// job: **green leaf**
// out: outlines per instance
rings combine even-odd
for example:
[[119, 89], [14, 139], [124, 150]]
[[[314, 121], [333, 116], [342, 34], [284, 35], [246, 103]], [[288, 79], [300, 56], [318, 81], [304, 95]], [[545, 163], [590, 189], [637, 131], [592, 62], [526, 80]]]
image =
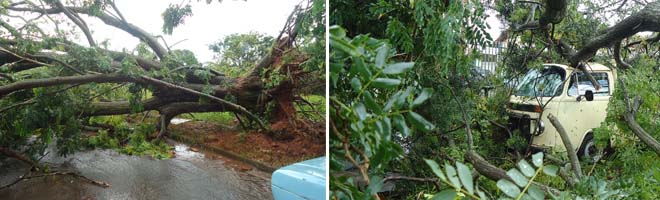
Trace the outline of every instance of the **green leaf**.
[[339, 63], [333, 63], [335, 62], [331, 63], [330, 64], [330, 72], [335, 73], [340, 73], [343, 67], [343, 64]]
[[407, 98], [413, 93], [415, 87], [409, 86], [400, 94], [395, 102], [395, 106], [398, 107], [403, 107], [404, 103], [406, 103]]
[[545, 194], [538, 186], [534, 185], [530, 185], [529, 189], [528, 187], [527, 195], [528, 193], [530, 197], [535, 200], [541, 200], [545, 199]]
[[423, 103], [432, 96], [433, 90], [432, 88], [424, 88], [419, 96], [415, 99], [411, 105], [411, 107], [416, 107], [414, 106], [420, 105]]
[[447, 163], [445, 163], [445, 170], [449, 181], [454, 185], [452, 186], [458, 189], [462, 187], [462, 186], [457, 176], [457, 172], [455, 168], [451, 165]]
[[380, 191], [383, 185], [383, 181], [382, 177], [378, 176], [374, 176], [372, 177], [371, 177], [369, 186], [368, 187], [367, 191], [369, 191], [370, 195], [373, 195]]
[[393, 119], [395, 127], [402, 133], [404, 137], [406, 137], [410, 136], [410, 130], [405, 121], [404, 117], [400, 114], [397, 114], [393, 116]]
[[544, 155], [543, 152], [539, 152], [537, 153], [532, 156], [532, 160], [533, 164], [537, 167], [541, 167], [543, 163], [543, 159]]
[[391, 89], [401, 84], [401, 82], [399, 79], [383, 78], [376, 78], [372, 83], [373, 86], [377, 88]]
[[412, 68], [414, 66], [414, 62], [400, 62], [402, 63], [397, 63], [388, 65], [383, 71], [384, 74], [400, 74], [405, 72]]
[[382, 120], [384, 126], [384, 130], [383, 134], [385, 135], [386, 141], [388, 141], [390, 140], [392, 127], [391, 120], [389, 117], [384, 117]]
[[367, 80], [371, 78], [372, 76], [372, 74], [367, 65], [362, 58], [357, 58], [354, 63], [356, 68], [356, 70], [363, 80]]
[[412, 124], [417, 128], [425, 132], [428, 132], [434, 129], [435, 129], [435, 127], [431, 122], [427, 121], [424, 117], [420, 115], [415, 112], [412, 111], [408, 113], [408, 114]]
[[465, 165], [463, 163], [457, 162], [456, 165], [458, 171], [458, 175], [462, 184], [468, 192], [470, 194], [474, 194], [474, 185], [473, 183], [471, 170]]
[[356, 47], [346, 41], [342, 38], [332, 35], [334, 36], [330, 36], [330, 46], [333, 50], [331, 51], [334, 51], [334, 49], [337, 49], [350, 55], [354, 57], [362, 56], [361, 55], [361, 54], [357, 49]]
[[387, 45], [382, 45], [382, 46], [378, 48], [376, 57], [375, 58], [375, 64], [378, 69], [383, 68], [383, 67], [385, 64], [389, 49]]
[[527, 161], [523, 159], [518, 162], [518, 167], [523, 174], [528, 177], [532, 177], [534, 175], [535, 171], [535, 170]]
[[364, 98], [367, 108], [373, 111], [377, 114], [382, 114], [382, 110], [381, 106], [377, 103], [376, 102], [373, 96], [370, 91], [365, 91], [364, 94]]
[[331, 71], [330, 76], [332, 84], [332, 87], [335, 88], [337, 87], [337, 81], [339, 78], [339, 74], [335, 73], [332, 73]]
[[447, 181], [447, 179], [437, 163], [433, 160], [428, 159], [424, 159], [427, 164], [431, 169], [434, 174], [439, 178], [444, 181]]
[[375, 153], [370, 160], [370, 166], [373, 167], [378, 168], [382, 161], [385, 160], [389, 160], [389, 159], [391, 156], [391, 152], [389, 149], [390, 143], [385, 143], [381, 144], [375, 152]]
[[548, 175], [553, 177], [556, 176], [558, 171], [559, 171], [559, 167], [554, 165], [547, 165], [545, 166], [544, 166], [543, 170], [544, 174]]
[[527, 184], [529, 180], [519, 171], [517, 169], [513, 168], [514, 169], [510, 169], [506, 174], [513, 179], [513, 180], [518, 186], [523, 187]]
[[513, 183], [507, 180], [503, 179], [500, 179], [496, 184], [499, 189], [506, 195], [512, 198], [513, 198], [517, 197], [520, 193], [521, 192], [518, 186], [517, 186]]
[[430, 199], [433, 200], [454, 200], [456, 197], [457, 193], [456, 191], [451, 189], [448, 189], [436, 194]]
[[329, 33], [334, 36], [341, 37], [345, 37], [346, 35], [346, 31], [344, 29], [337, 25], [334, 25], [329, 27]]
[[477, 193], [479, 197], [483, 200], [487, 200], [488, 199], [484, 192], [479, 190], [477, 190]]
[[360, 81], [357, 77], [353, 77], [351, 80], [351, 84], [352, 88], [356, 91], [360, 91], [362, 89], [362, 85]]
[[385, 104], [384, 108], [383, 106], [383, 111], [385, 112], [389, 112], [391, 109], [396, 110], [400, 107], [398, 106], [395, 107], [397, 101], [398, 101], [400, 94], [401, 96], [403, 92], [402, 91], [398, 91], [392, 95]]
[[360, 120], [365, 120], [367, 117], [367, 112], [365, 107], [363, 103], [357, 103], [354, 108], [354, 111], [357, 115]]
[[524, 200], [533, 200], [532, 197], [527, 194], [522, 194], [521, 198], [519, 199]]

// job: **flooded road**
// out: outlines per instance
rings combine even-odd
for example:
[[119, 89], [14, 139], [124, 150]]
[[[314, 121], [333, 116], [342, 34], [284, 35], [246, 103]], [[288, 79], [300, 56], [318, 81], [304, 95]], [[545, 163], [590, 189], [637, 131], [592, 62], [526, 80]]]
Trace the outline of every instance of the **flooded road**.
[[[156, 160], [145, 156], [141, 157], [124, 155], [110, 150], [97, 150], [77, 153], [66, 158], [47, 155], [42, 161], [54, 166], [58, 166], [69, 171], [75, 171], [91, 179], [105, 182], [112, 185], [108, 188], [103, 188], [71, 176], [52, 176], [48, 178], [37, 178], [23, 181], [9, 188], [0, 190], [0, 199], [6, 200], [17, 199], [128, 199], [146, 200], [157, 199], [230, 199], [244, 200], [251, 199], [272, 199], [270, 188], [270, 174], [256, 171], [240, 172], [223, 165], [223, 161], [208, 159], [203, 154], [191, 151], [184, 144], [175, 143], [176, 157], [166, 160]], [[12, 159], [0, 160], [0, 186], [10, 183], [26, 171], [25, 165]]]

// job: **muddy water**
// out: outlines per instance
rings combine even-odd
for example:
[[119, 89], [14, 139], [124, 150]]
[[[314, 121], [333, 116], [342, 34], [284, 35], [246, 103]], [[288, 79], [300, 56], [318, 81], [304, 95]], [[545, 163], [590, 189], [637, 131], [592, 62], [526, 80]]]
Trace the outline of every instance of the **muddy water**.
[[[238, 172], [224, 166], [222, 161], [208, 159], [202, 154], [190, 151], [186, 145], [176, 144], [176, 157], [168, 160], [155, 160], [148, 157], [141, 157], [122, 155], [110, 150], [97, 150], [77, 153], [66, 158], [54, 156], [48, 156], [41, 160], [63, 169], [76, 171], [89, 178], [106, 182], [113, 186], [106, 188], [102, 188], [76, 178], [68, 176], [57, 176], [46, 178], [37, 178], [23, 181], [9, 188], [0, 190], [0, 199], [57, 199], [136, 199], [140, 200], [163, 199], [272, 199], [269, 183], [269, 174], [254, 171], [246, 172]], [[0, 159], [0, 185], [5, 185], [24, 173], [26, 169], [22, 163], [18, 163], [10, 159]]]

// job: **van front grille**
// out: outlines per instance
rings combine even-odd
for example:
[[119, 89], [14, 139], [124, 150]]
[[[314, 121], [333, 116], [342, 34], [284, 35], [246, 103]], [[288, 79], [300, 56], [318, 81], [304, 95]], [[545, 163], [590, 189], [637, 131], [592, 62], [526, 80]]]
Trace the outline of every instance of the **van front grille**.
[[531, 129], [531, 124], [532, 120], [531, 120], [529, 115], [509, 115], [509, 129], [511, 132], [515, 132], [515, 130], [519, 130], [520, 133], [523, 138], [527, 139], [528, 143], [532, 138]]

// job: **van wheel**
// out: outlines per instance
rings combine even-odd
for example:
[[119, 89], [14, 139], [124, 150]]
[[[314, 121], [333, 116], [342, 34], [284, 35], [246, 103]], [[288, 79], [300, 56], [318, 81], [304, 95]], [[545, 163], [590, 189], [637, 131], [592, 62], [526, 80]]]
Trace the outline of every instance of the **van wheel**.
[[590, 134], [586, 135], [577, 153], [579, 158], [584, 161], [586, 161], [590, 163], [594, 162], [601, 156], [598, 151], [597, 147], [595, 146], [592, 133], [588, 133]]

